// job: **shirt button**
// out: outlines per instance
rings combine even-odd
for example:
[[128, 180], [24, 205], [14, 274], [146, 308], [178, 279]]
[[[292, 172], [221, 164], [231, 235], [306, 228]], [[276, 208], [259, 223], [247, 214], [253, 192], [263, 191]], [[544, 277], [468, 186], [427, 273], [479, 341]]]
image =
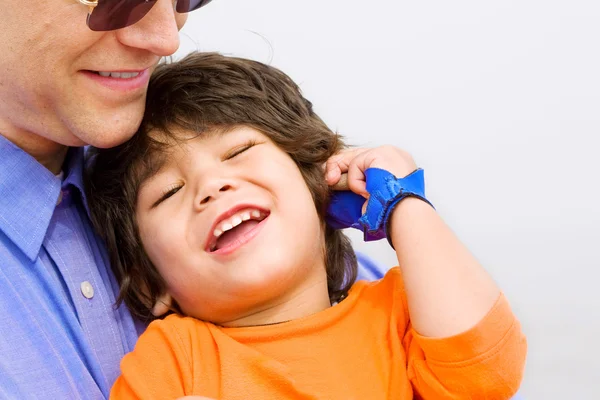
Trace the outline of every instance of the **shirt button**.
[[80, 286], [83, 296], [89, 299], [93, 298], [94, 294], [94, 290], [93, 287], [89, 281], [83, 281]]

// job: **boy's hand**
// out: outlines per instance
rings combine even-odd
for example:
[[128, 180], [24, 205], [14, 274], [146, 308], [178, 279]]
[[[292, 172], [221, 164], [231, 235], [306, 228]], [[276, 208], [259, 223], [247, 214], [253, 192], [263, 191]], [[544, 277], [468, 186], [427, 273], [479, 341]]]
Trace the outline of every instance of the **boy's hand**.
[[387, 232], [391, 215], [397, 204], [408, 196], [415, 196], [429, 203], [424, 196], [423, 172], [418, 170], [414, 161], [409, 154], [393, 146], [383, 146], [378, 148], [368, 149], [353, 149], [334, 156], [325, 165], [326, 181], [335, 189], [341, 191], [333, 194], [327, 211], [327, 224], [334, 229], [355, 228], [363, 231], [365, 241], [379, 240], [386, 237], [391, 240]]
[[369, 168], [379, 168], [390, 172], [398, 178], [402, 178], [408, 175], [417, 169], [415, 162], [410, 154], [394, 146], [387, 145], [374, 148], [358, 148], [346, 150], [331, 157], [327, 162], [325, 166], [326, 182], [336, 190], [350, 190], [368, 199], [368, 193], [366, 190], [366, 182], [364, 172]]

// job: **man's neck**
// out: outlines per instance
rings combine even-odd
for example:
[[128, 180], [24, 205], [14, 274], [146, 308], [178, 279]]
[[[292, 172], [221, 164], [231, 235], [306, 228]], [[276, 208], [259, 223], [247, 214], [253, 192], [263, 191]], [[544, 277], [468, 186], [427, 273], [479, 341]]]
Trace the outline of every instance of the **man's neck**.
[[29, 133], [20, 133], [11, 135], [0, 128], [0, 134], [33, 157], [46, 168], [56, 175], [60, 173], [63, 164], [69, 147], [52, 141], [44, 137]]

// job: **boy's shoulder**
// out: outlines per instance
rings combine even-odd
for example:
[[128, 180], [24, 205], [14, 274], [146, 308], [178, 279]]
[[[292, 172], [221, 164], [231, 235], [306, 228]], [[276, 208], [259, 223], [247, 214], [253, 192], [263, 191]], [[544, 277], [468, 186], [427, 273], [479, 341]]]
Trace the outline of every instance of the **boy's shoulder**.
[[402, 273], [400, 268], [397, 266], [388, 270], [384, 276], [380, 279], [372, 281], [362, 280], [357, 281], [353, 286], [350, 292], [360, 291], [362, 296], [366, 294], [373, 295], [386, 294], [393, 293], [399, 290], [404, 293], [404, 287]]
[[349, 293], [349, 298], [355, 297], [357, 307], [371, 307], [375, 305], [378, 309], [388, 311], [389, 313], [400, 314], [399, 317], [407, 322], [409, 316], [403, 279], [401, 269], [396, 266], [387, 271], [383, 278], [375, 281], [367, 281], [363, 280], [355, 282]]
[[207, 327], [213, 324], [195, 318], [173, 313], [161, 319], [153, 321], [148, 327], [155, 325], [156, 327], [166, 331], [183, 331], [189, 329], [198, 329], [203, 327]]
[[142, 336], [152, 336], [156, 339], [176, 343], [183, 347], [187, 347], [200, 337], [210, 334], [212, 324], [190, 317], [183, 316], [178, 314], [171, 314], [162, 319], [155, 320], [151, 322]]

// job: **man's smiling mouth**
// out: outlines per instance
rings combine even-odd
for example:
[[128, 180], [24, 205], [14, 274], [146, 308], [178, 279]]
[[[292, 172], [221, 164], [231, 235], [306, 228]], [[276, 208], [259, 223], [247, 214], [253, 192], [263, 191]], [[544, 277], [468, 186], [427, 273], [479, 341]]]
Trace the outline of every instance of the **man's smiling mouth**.
[[141, 72], [122, 72], [102, 71], [93, 71], [99, 74], [100, 76], [107, 77], [126, 79], [137, 77], [140, 73]]
[[144, 70], [117, 71], [106, 71], [88, 70], [87, 72], [107, 78], [128, 79], [135, 78], [139, 76]]

